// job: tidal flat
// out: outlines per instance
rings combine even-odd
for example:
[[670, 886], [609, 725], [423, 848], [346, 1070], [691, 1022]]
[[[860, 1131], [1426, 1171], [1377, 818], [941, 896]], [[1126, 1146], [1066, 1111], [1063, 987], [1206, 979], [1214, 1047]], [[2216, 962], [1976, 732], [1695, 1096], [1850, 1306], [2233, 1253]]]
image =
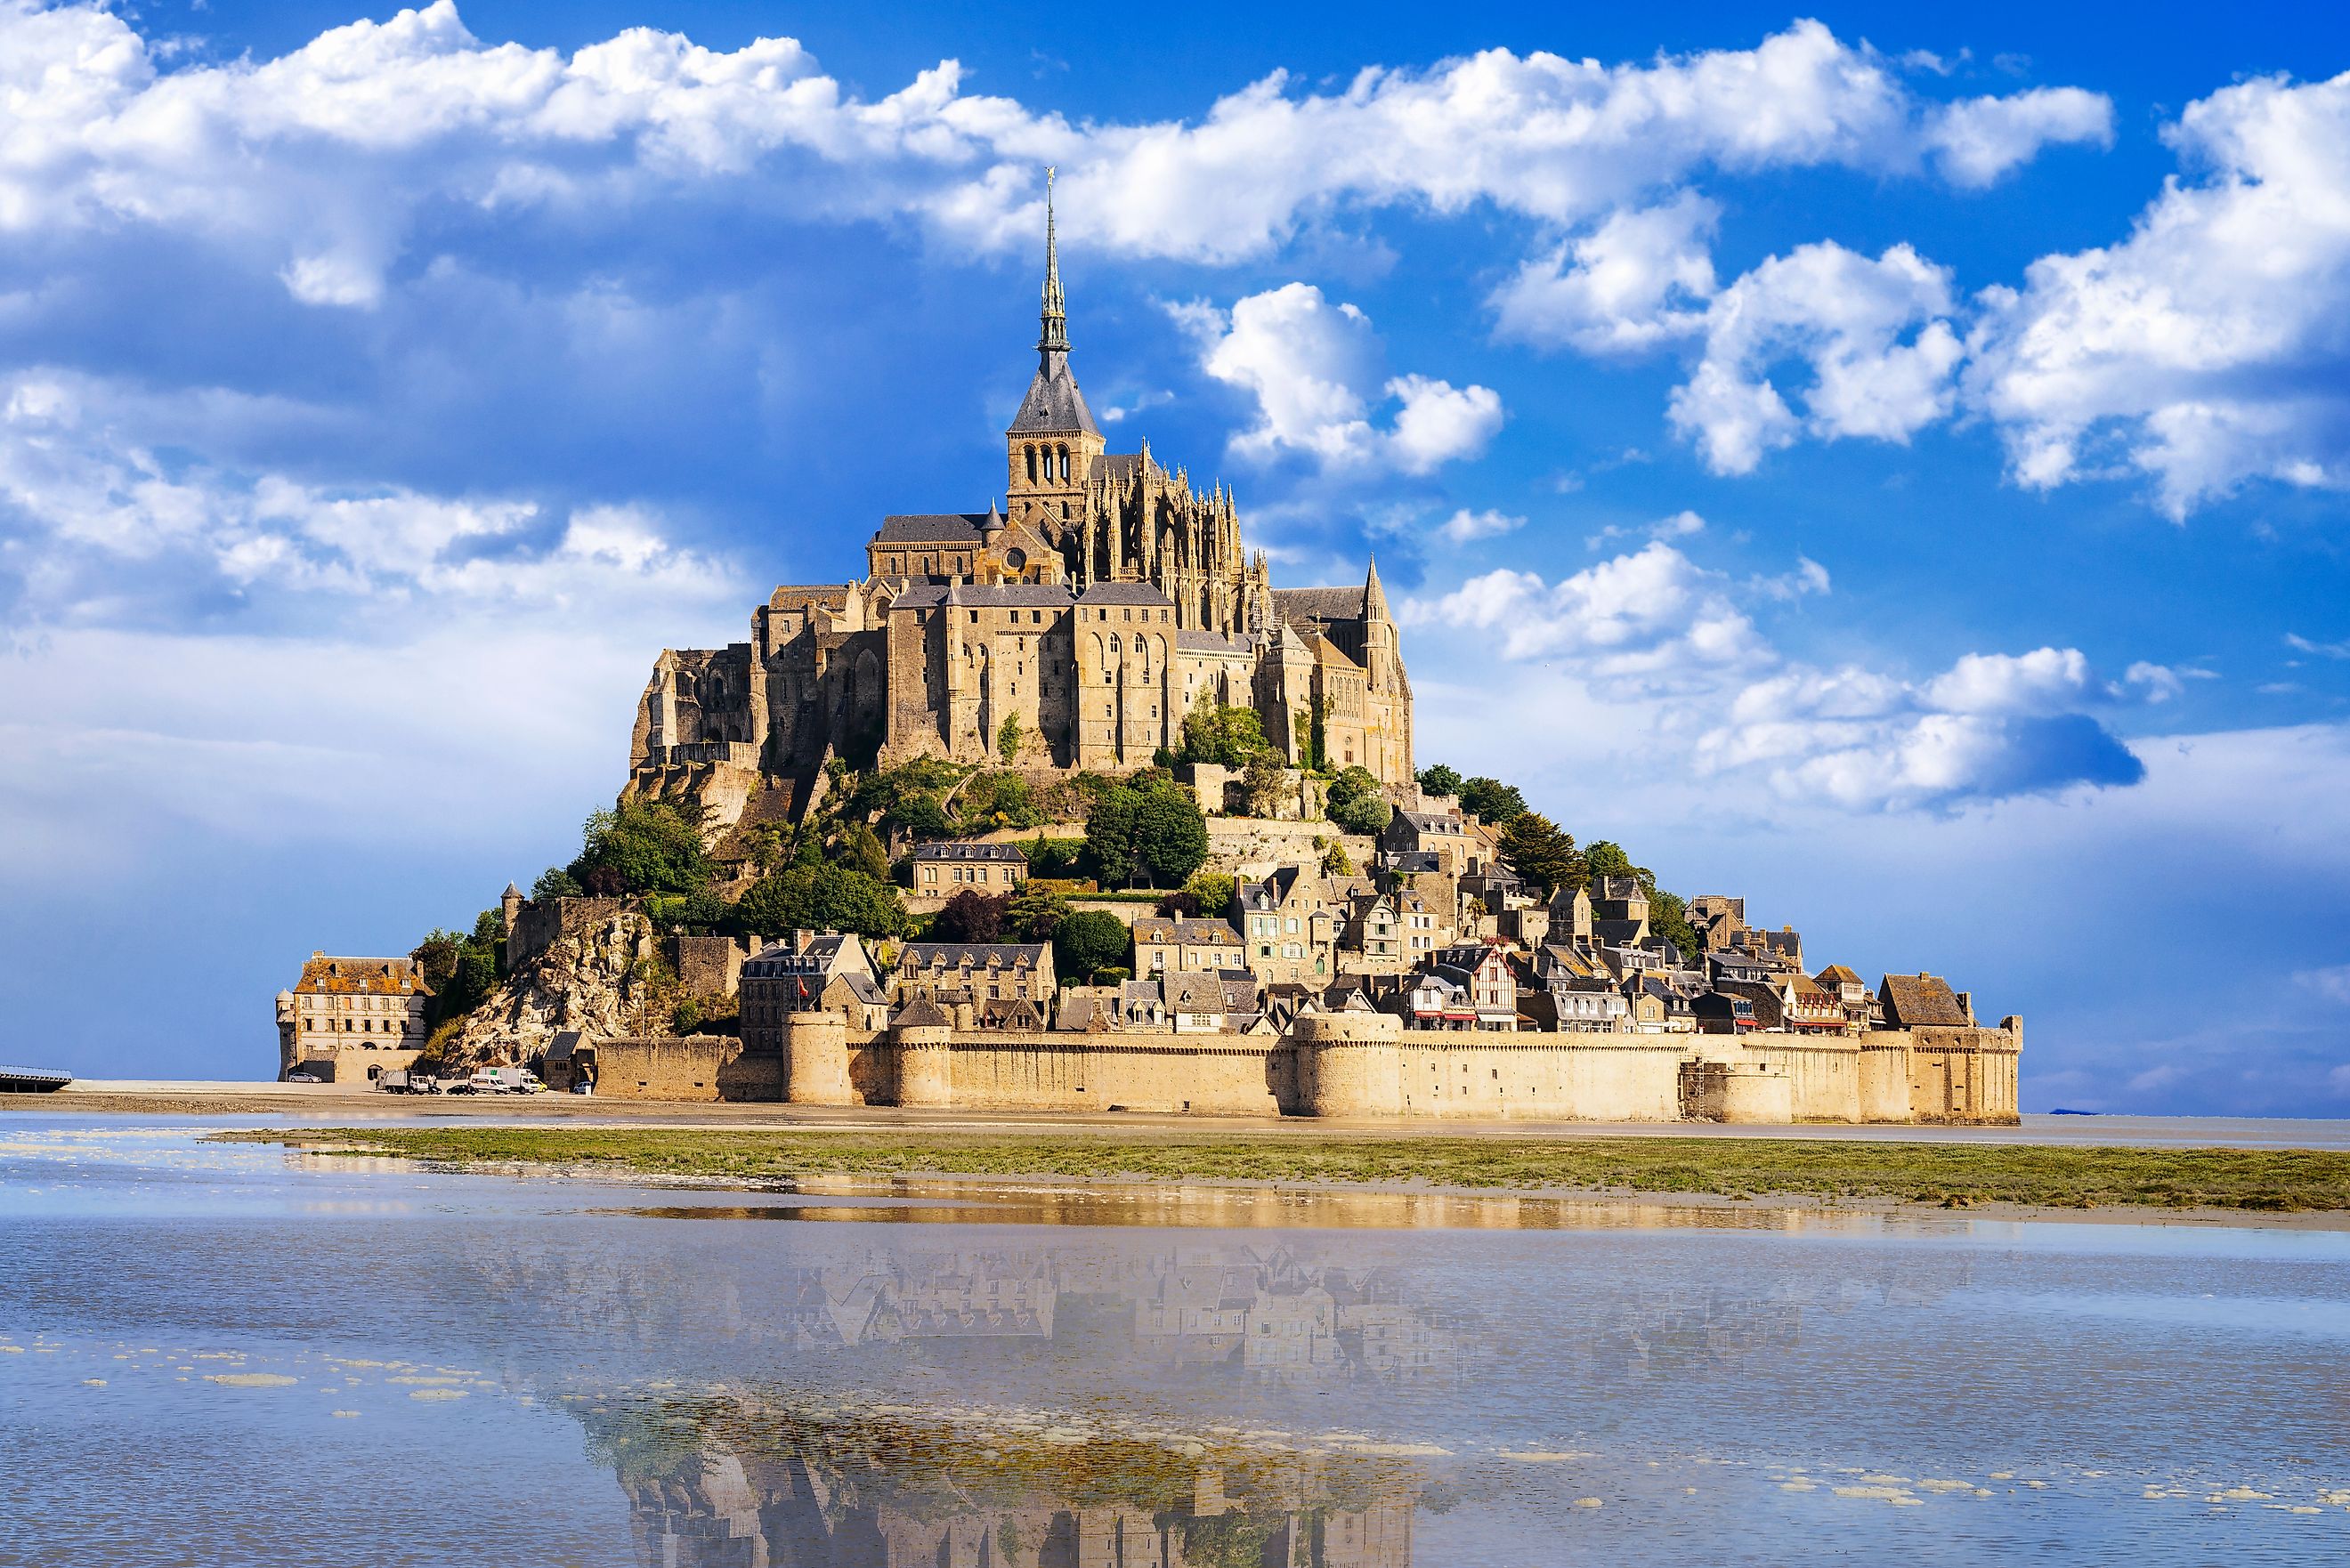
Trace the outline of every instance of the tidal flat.
[[605, 1176], [783, 1185], [826, 1178], [1149, 1183], [1584, 1197], [1663, 1195], [1714, 1200], [1921, 1205], [1925, 1207], [2290, 1216], [2350, 1216], [2350, 1150], [1923, 1142], [1786, 1137], [1357, 1137], [1326, 1133], [1226, 1137], [1149, 1131], [1060, 1135], [514, 1126], [433, 1126], [252, 1130], [221, 1134], [225, 1138], [296, 1143], [317, 1153], [398, 1157], [456, 1168], [576, 1171]]
[[972, 1179], [959, 1199], [697, 1189], [688, 1178], [530, 1179], [415, 1159], [210, 1137], [206, 1124], [9, 1116], [0, 1128], [0, 1568], [65, 1562], [652, 1565], [969, 1563], [1003, 1568], [1142, 1561], [1179, 1568], [1523, 1568], [1537, 1563], [2304, 1563], [2350, 1555], [2349, 1235], [2266, 1227], [2008, 1222], [1969, 1210], [1835, 1211], [1776, 1224], [1763, 1203], [1721, 1205], [1743, 1225], [1665, 1207], [1462, 1199], [1492, 1226], [1320, 1224], [1347, 1207], [1430, 1199], [1334, 1188], [1225, 1223], [1226, 1201], [1180, 1183], [1160, 1205], [1119, 1204], [1087, 1180], [1009, 1203], [1002, 1179]]

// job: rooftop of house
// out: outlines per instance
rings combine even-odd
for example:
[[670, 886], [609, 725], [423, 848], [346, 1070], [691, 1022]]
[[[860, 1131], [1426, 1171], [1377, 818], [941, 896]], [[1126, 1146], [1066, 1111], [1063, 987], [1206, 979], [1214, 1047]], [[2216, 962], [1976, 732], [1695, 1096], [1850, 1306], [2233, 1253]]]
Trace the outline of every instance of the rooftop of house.
[[1902, 1029], [1927, 1026], [1965, 1026], [1972, 1022], [1952, 988], [1941, 978], [1924, 973], [1913, 975], [1887, 973], [1884, 978], [1880, 992], [1889, 1020]]
[[301, 977], [294, 990], [298, 994], [432, 995], [432, 989], [422, 981], [413, 958], [336, 957], [317, 950], [305, 964]]
[[1024, 862], [1025, 857], [1016, 845], [1007, 842], [962, 839], [935, 841], [919, 846], [912, 853], [916, 862]]
[[956, 943], [919, 941], [907, 943], [901, 952], [900, 968], [963, 968], [1038, 969], [1050, 950], [1043, 943]]
[[1153, 917], [1137, 918], [1132, 926], [1134, 940], [1139, 943], [1146, 942], [1185, 946], [1239, 946], [1243, 937], [1228, 921], [1210, 919]]

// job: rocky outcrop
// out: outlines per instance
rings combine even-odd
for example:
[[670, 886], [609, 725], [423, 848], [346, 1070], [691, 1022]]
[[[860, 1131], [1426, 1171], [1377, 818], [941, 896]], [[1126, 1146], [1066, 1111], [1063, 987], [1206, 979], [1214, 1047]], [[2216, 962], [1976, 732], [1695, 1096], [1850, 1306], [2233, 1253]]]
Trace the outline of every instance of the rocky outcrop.
[[665, 1012], [674, 985], [653, 928], [641, 914], [622, 911], [566, 935], [525, 961], [486, 1001], [466, 1016], [442, 1049], [449, 1071], [525, 1063], [546, 1048], [556, 1033], [577, 1030], [587, 1041], [669, 1032]]

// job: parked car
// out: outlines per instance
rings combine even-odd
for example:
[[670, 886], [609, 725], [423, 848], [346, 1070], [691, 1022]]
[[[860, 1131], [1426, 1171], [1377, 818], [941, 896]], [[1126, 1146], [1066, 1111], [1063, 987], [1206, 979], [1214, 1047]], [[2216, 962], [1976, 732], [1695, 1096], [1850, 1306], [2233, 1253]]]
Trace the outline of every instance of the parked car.
[[545, 1092], [546, 1085], [534, 1074], [525, 1068], [507, 1067], [490, 1067], [478, 1070], [470, 1080], [475, 1092], [526, 1095]]
[[329, 1081], [326, 1077], [306, 1070], [296, 1070], [286, 1075], [283, 1081], [288, 1084], [311, 1085], [322, 1085]]

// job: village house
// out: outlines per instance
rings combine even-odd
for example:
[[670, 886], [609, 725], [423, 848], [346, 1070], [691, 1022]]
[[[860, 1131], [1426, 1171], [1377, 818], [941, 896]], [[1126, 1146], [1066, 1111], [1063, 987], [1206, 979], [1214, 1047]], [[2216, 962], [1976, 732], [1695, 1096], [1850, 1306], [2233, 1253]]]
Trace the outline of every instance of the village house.
[[1475, 1014], [1477, 1029], [1487, 1031], [1515, 1031], [1518, 1026], [1516, 978], [1510, 964], [1508, 949], [1495, 943], [1459, 943], [1440, 954], [1431, 971], [1463, 990]]
[[328, 1083], [372, 1083], [387, 1070], [408, 1067], [424, 1049], [429, 1036], [428, 1011], [432, 994], [411, 958], [334, 957], [315, 950], [294, 988], [277, 993], [276, 1005], [281, 1077], [298, 1071]]
[[1211, 974], [1246, 968], [1241, 933], [1227, 920], [1208, 918], [1139, 917], [1132, 926], [1133, 974], [1139, 978], [1172, 973]]
[[1960, 1027], [1975, 1025], [1970, 993], [1953, 992], [1945, 980], [1922, 972], [1913, 975], [1886, 974], [1878, 996], [1887, 1027], [1897, 1030], [1913, 1030], [1923, 1027]]
[[977, 1008], [985, 1002], [1024, 1000], [1044, 1006], [1049, 1005], [1056, 991], [1051, 947], [1044, 943], [982, 943], [909, 942], [903, 947], [889, 989], [893, 1002], [901, 1006], [918, 1000], [950, 1006], [962, 1002]]
[[1281, 867], [1262, 881], [1240, 884], [1233, 894], [1235, 918], [1245, 944], [1244, 967], [1262, 982], [1326, 986], [1336, 971], [1336, 940], [1347, 913], [1347, 901], [1324, 878], [1295, 865]]
[[747, 1050], [781, 1052], [785, 1022], [790, 1013], [819, 1010], [844, 1010], [862, 1028], [879, 1028], [886, 1016], [887, 998], [861, 940], [853, 934], [802, 932], [769, 946], [743, 962], [738, 992], [742, 1034]]
[[1028, 866], [1024, 853], [1014, 844], [979, 840], [950, 840], [919, 845], [911, 857], [913, 891], [918, 895], [945, 898], [967, 888], [990, 896], [998, 896], [1015, 891], [1028, 877]]

